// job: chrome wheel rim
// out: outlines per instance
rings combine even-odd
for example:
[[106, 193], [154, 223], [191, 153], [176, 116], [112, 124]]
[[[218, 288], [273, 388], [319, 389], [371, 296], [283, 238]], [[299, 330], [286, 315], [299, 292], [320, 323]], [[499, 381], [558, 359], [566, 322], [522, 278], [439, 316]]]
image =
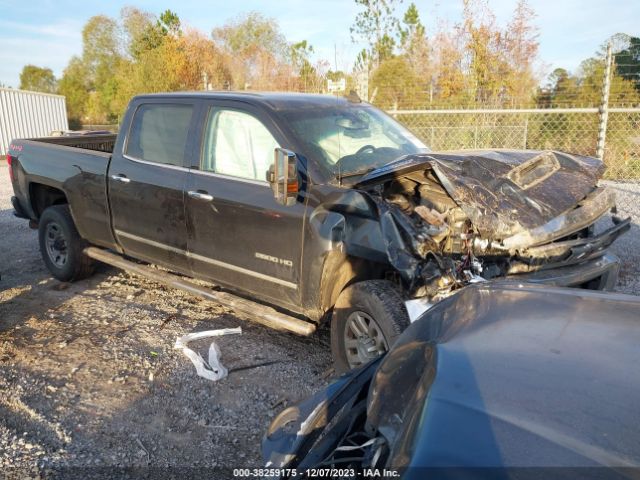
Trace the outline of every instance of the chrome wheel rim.
[[355, 368], [366, 363], [388, 351], [388, 345], [380, 327], [374, 319], [366, 313], [361, 311], [354, 311], [348, 317], [345, 326], [344, 334], [343, 338], [345, 347], [346, 357], [350, 368]]
[[68, 252], [67, 243], [61, 227], [56, 222], [51, 222], [46, 226], [45, 235], [45, 245], [48, 257], [55, 266], [61, 268], [67, 263], [68, 257]]

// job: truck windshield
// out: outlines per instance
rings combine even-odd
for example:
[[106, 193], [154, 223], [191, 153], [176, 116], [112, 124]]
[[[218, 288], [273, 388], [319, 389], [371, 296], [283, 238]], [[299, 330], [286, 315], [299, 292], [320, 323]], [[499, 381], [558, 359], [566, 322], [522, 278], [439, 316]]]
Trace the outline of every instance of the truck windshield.
[[319, 160], [337, 177], [363, 174], [405, 155], [428, 152], [430, 150], [418, 138], [396, 121], [379, 110], [368, 105], [354, 104], [342, 104], [335, 107], [324, 107], [291, 111], [284, 113], [285, 118], [308, 154]]

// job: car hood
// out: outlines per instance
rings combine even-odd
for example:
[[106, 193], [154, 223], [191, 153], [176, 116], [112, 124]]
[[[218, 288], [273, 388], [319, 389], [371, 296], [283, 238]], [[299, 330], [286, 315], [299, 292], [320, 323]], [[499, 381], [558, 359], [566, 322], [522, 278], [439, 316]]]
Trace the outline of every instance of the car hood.
[[579, 467], [592, 466], [627, 467], [640, 465], [640, 435], [636, 426], [640, 424], [640, 384], [633, 366], [640, 362], [639, 298], [635, 297], [572, 289], [561, 289], [505, 282], [470, 286], [436, 305], [406, 330], [379, 366], [369, 389], [368, 422], [386, 437], [391, 449], [388, 467], [401, 469], [412, 467]]
[[430, 169], [450, 196], [465, 213], [484, 237], [503, 239], [543, 225], [560, 215], [574, 208], [593, 191], [604, 170], [604, 164], [598, 159], [553, 151], [479, 150], [468, 151], [433, 153], [406, 156], [370, 172], [361, 178], [356, 187], [368, 188], [417, 171]]

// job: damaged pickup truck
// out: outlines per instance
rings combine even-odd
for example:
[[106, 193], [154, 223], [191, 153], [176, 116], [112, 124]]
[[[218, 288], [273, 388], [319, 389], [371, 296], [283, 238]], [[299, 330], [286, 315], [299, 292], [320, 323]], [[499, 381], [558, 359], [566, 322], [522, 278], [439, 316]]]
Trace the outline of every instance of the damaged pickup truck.
[[[606, 248], [629, 227], [629, 221], [612, 216], [612, 226], [596, 234], [595, 222], [616, 208], [613, 193], [597, 185], [605, 167], [597, 159], [549, 151], [500, 151], [432, 152], [404, 127], [377, 109], [352, 97], [346, 99], [317, 95], [237, 93], [182, 93], [138, 96], [131, 101], [118, 135], [47, 138], [12, 141], [8, 158], [15, 196], [12, 200], [16, 213], [38, 228], [42, 257], [55, 278], [69, 282], [91, 274], [93, 258], [124, 266], [125, 257], [160, 265], [174, 272], [212, 282], [231, 294], [233, 308], [241, 306], [274, 327], [309, 333], [323, 320], [331, 321], [332, 348], [338, 371], [355, 367], [388, 350], [395, 339], [420, 312], [466, 285], [500, 277], [513, 277], [524, 281], [606, 290], [614, 286], [620, 262]], [[168, 283], [184, 287], [183, 279]], [[264, 305], [273, 313], [262, 314]], [[142, 268], [129, 261], [136, 272]]]

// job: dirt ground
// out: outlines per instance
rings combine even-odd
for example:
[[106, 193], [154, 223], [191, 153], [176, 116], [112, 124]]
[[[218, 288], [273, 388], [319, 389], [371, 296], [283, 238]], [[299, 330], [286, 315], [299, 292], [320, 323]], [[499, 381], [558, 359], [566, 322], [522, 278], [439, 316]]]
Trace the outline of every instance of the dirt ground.
[[[317, 390], [328, 381], [331, 363], [328, 335], [325, 330], [309, 339], [278, 332], [239, 319], [220, 306], [104, 266], [92, 278], [67, 285], [51, 278], [40, 259], [36, 232], [29, 229], [26, 222], [13, 217], [9, 200], [11, 192], [6, 165], [0, 162], [0, 477], [14, 473], [21, 479], [27, 468], [34, 470], [64, 466], [64, 477], [75, 471], [81, 479], [105, 467], [168, 467], [260, 467], [260, 441], [272, 418], [288, 404]], [[188, 332], [242, 326], [242, 334], [217, 338], [229, 376], [216, 383], [198, 377], [192, 364], [174, 345], [176, 338]], [[209, 340], [189, 344], [206, 356]]]
[[[277, 332], [237, 318], [220, 306], [103, 266], [94, 277], [69, 285], [52, 279], [41, 262], [36, 232], [28, 228], [27, 222], [13, 217], [9, 200], [11, 192], [6, 165], [0, 161], [0, 478], [23, 478], [27, 471], [47, 477], [48, 469], [63, 468], [62, 477], [88, 478], [101, 472], [113, 478], [114, 467], [157, 467], [153, 479], [170, 467], [195, 472], [200, 467], [256, 467], [261, 465], [260, 440], [271, 420], [286, 405], [317, 390], [329, 380], [331, 363], [327, 330], [307, 339]], [[242, 326], [243, 334], [218, 338], [229, 377], [216, 383], [198, 377], [188, 359], [173, 346], [177, 337], [188, 332]], [[626, 259], [621, 272], [620, 291], [640, 294], [640, 250], [639, 213], [636, 209], [634, 229], [613, 249]], [[633, 208], [639, 208], [640, 189], [635, 185], [619, 189]], [[205, 355], [209, 341], [198, 341], [197, 348]], [[207, 478], [230, 478], [229, 471], [221, 472]]]

